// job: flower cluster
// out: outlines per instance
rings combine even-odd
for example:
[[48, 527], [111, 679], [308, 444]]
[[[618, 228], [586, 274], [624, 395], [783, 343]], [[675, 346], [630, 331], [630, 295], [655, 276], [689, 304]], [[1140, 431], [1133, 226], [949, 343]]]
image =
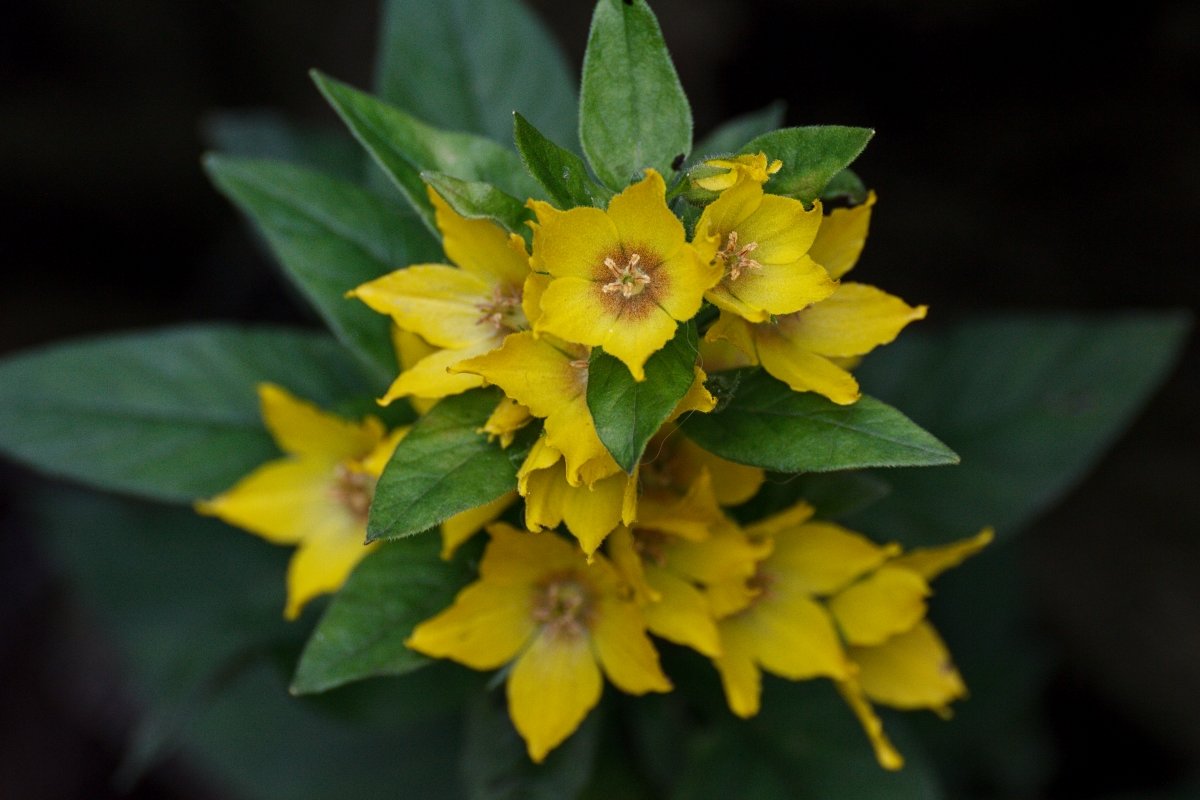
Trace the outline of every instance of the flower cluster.
[[[939, 637], [924, 619], [930, 579], [987, 544], [991, 532], [943, 548], [905, 553], [814, 517], [804, 502], [749, 525], [739, 525], [727, 510], [753, 499], [765, 480], [764, 470], [707, 453], [678, 429], [681, 416], [714, 411], [718, 401], [705, 385], [711, 371], [758, 366], [796, 392], [816, 392], [839, 406], [861, 397], [851, 366], [926, 312], [876, 288], [844, 280], [863, 248], [875, 199], [826, 213], [821, 204], [770, 193], [764, 186], [782, 165], [761, 152], [710, 161], [690, 179], [713, 198], [689, 223], [672, 209], [663, 177], [652, 168], [603, 207], [561, 207], [529, 199], [531, 242], [488, 219], [461, 215], [431, 187], [426, 190], [449, 263], [411, 265], [352, 289], [348, 294], [393, 321], [401, 371], [380, 402], [408, 398], [422, 414], [443, 398], [490, 385], [505, 395], [481, 430], [507, 449], [525, 426], [541, 426], [518, 470], [516, 491], [443, 523], [444, 557], [485, 526], [489, 537], [475, 581], [462, 589], [451, 607], [416, 626], [406, 644], [414, 650], [482, 670], [506, 668], [509, 712], [534, 761], [540, 761], [575, 730], [601, 696], [603, 677], [630, 694], [671, 691], [650, 635], [696, 650], [713, 661], [733, 713], [746, 718], [759, 711], [762, 670], [793, 680], [831, 679], [863, 723], [883, 767], [898, 768], [903, 761], [888, 741], [870, 703], [942, 711], [966, 691]], [[288, 576], [290, 618], [312, 597], [338, 588], [360, 558], [374, 481], [407, 429], [386, 432], [372, 417], [357, 425], [331, 417], [273, 387], [262, 388], [263, 415], [287, 459], [270, 463], [200, 509], [279, 542], [301, 545]], [[597, 351], [619, 360], [633, 382], [653, 381], [646, 364], [690, 323], [701, 337], [690, 345], [693, 377], [631, 468], [620, 465], [598, 434], [588, 400], [589, 371]], [[496, 522], [519, 499], [509, 522]]]

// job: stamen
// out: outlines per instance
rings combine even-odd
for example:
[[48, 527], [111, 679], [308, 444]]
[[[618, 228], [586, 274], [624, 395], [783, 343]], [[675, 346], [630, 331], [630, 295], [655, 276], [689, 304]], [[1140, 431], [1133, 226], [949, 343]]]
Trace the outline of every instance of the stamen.
[[475, 324], [487, 324], [499, 330], [517, 331], [525, 327], [525, 319], [521, 306], [521, 289], [503, 285], [498, 285], [493, 290], [492, 298], [488, 301], [474, 305], [482, 312]]
[[615, 279], [601, 287], [605, 294], [621, 293], [627, 299], [639, 294], [651, 281], [651, 277], [639, 266], [641, 259], [640, 253], [634, 252], [629, 256], [626, 264], [620, 267], [612, 257], [606, 257], [603, 263]]
[[531, 617], [543, 626], [543, 631], [551, 636], [576, 638], [586, 633], [591, 624], [593, 616], [592, 594], [584, 584], [569, 575], [552, 579], [544, 585], [534, 599]]
[[665, 565], [667, 556], [666, 549], [668, 542], [668, 536], [656, 531], [639, 529], [634, 531], [634, 544], [636, 552], [646, 561], [651, 562], [661, 567]]
[[332, 498], [340, 503], [359, 521], [365, 522], [373, 499], [377, 481], [375, 477], [367, 473], [352, 469], [343, 463], [336, 466], [334, 470], [334, 482], [330, 490]]
[[724, 264], [727, 276], [732, 281], [737, 280], [744, 271], [761, 271], [763, 265], [749, 256], [760, 246], [756, 241], [749, 242], [738, 249], [738, 231], [729, 232], [724, 246], [716, 255]]

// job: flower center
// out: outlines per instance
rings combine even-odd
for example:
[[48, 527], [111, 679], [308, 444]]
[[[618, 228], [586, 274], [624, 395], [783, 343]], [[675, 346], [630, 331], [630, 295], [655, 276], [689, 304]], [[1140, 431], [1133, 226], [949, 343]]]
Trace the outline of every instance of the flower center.
[[332, 497], [341, 504], [358, 520], [365, 523], [374, 496], [377, 478], [367, 473], [352, 469], [343, 463], [337, 465], [334, 470], [334, 482], [331, 488]]
[[571, 576], [559, 576], [551, 579], [541, 586], [534, 598], [532, 613], [533, 619], [542, 625], [544, 632], [556, 637], [576, 638], [585, 634], [591, 624], [594, 613], [592, 595], [587, 586]]
[[732, 281], [737, 280], [744, 271], [761, 271], [762, 267], [761, 263], [749, 256], [758, 248], [758, 243], [754, 241], [746, 243], [739, 248], [738, 233], [736, 230], [729, 232], [724, 247], [717, 254], [717, 258], [721, 260], [724, 265], [727, 277]]
[[623, 297], [628, 299], [641, 293], [651, 282], [650, 276], [640, 267], [641, 257], [640, 253], [634, 252], [628, 258], [624, 265], [619, 265], [613, 257], [604, 258], [604, 264], [614, 279], [603, 286], [602, 291], [606, 294], [620, 293]]
[[769, 598], [772, 596], [772, 588], [776, 581], [776, 576], [766, 570], [760, 562], [754, 575], [747, 580], [747, 587], [756, 592], [752, 605]]
[[498, 285], [493, 290], [491, 299], [475, 306], [482, 313], [475, 324], [492, 326], [498, 331], [517, 331], [526, 327], [526, 321], [521, 304], [522, 297], [520, 288], [507, 285]]

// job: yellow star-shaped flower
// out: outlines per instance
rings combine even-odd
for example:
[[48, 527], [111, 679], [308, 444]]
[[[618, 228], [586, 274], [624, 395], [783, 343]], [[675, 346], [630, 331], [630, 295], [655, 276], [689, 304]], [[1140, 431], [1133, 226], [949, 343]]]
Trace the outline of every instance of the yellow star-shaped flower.
[[222, 495], [196, 503], [197, 510], [263, 537], [273, 543], [298, 546], [288, 568], [286, 618], [295, 619], [309, 600], [321, 594], [336, 591], [373, 545], [365, 545], [367, 515], [378, 477], [407, 429], [398, 429], [388, 434], [380, 420], [369, 416], [357, 424], [332, 415], [272, 384], [261, 384], [259, 394], [264, 423], [286, 457], [264, 464]]
[[611, 564], [601, 555], [589, 563], [575, 546], [553, 533], [524, 533], [502, 523], [488, 527], [491, 539], [481, 562], [479, 580], [461, 591], [451, 607], [416, 627], [407, 643], [410, 648], [433, 657], [448, 658], [477, 670], [490, 670], [512, 663], [506, 684], [509, 713], [533, 761], [540, 762], [578, 727], [601, 697], [603, 675], [624, 692], [637, 695], [671, 690], [637, 607]]
[[704, 293], [719, 281], [723, 272], [719, 265], [706, 263], [686, 240], [684, 226], [666, 205], [664, 180], [655, 170], [647, 170], [646, 177], [614, 197], [606, 211], [585, 206], [562, 212], [539, 200], [528, 203], [536, 215], [531, 263], [535, 272], [550, 276], [540, 296], [540, 313], [534, 323], [534, 331], [550, 333], [569, 342], [600, 347], [626, 364], [636, 380], [644, 380], [644, 362], [674, 336], [678, 322], [692, 318], [700, 308]]

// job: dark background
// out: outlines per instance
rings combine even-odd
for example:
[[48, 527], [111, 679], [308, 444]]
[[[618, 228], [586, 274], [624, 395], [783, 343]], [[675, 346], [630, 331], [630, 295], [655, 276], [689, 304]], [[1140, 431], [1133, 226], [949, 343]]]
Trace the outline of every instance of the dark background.
[[[881, 196], [860, 275], [932, 310], [928, 326], [977, 311], [1198, 308], [1200, 291], [1195, 255], [1200, 239], [1200, 5], [1186, 1], [1125, 4], [1113, 15], [1028, 0], [957, 2], [659, 0], [654, 3], [702, 134], [722, 119], [786, 98], [789, 124], [867, 124], [879, 132], [855, 168]], [[0, 353], [79, 335], [197, 320], [311, 321], [199, 168], [204, 115], [216, 109], [276, 108], [301, 121], [336, 124], [305, 74], [313, 66], [358, 86], [370, 86], [376, 19], [374, 3], [162, 2], [44, 0], [0, 12], [0, 245], [5, 278], [0, 296]], [[1044, 703], [1055, 745], [1045, 797], [1137, 796], [1184, 781], [1200, 766], [1200, 489], [1199, 348], [1194, 334], [1174, 374], [1105, 461], [1019, 544], [1040, 634], [1058, 656]], [[0, 464], [0, 797], [102, 798], [136, 703], [104, 699], [116, 668], [103, 659], [81, 687], [62, 663], [105, 652], [104, 642], [76, 623], [71, 590], [17, 511], [16, 497], [36, 479], [12, 464]], [[533, 2], [577, 66], [585, 43], [591, 3]], [[141, 798], [217, 797], [177, 759], [152, 773], [130, 795]]]

